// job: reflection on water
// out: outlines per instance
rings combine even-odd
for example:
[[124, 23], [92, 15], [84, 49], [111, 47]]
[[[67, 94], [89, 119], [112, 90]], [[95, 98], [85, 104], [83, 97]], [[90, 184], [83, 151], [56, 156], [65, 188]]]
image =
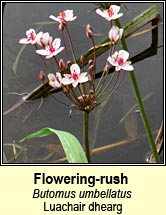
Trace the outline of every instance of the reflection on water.
[[[56, 14], [66, 9], [73, 9], [79, 20], [69, 25], [77, 56], [89, 49], [91, 45], [85, 36], [85, 27], [87, 23], [91, 24], [96, 34], [95, 41], [99, 42], [107, 37], [108, 27], [108, 23], [96, 15], [94, 11], [95, 5], [88, 3], [49, 3], [7, 3], [5, 7], [3, 21], [3, 110], [5, 111], [20, 100], [24, 93], [30, 92], [39, 85], [38, 74], [40, 70], [44, 70], [46, 73], [53, 72], [55, 68], [51, 61], [48, 69], [45, 69], [39, 57], [35, 54], [32, 46], [28, 46], [23, 50], [14, 73], [12, 66], [21, 47], [18, 43], [19, 39], [23, 37], [26, 30], [30, 28], [40, 29], [43, 31], [49, 31], [52, 36], [61, 37], [56, 24], [39, 25], [38, 22], [47, 22], [50, 14]], [[19, 140], [28, 134], [38, 130], [44, 127], [50, 127], [67, 131], [72, 133], [82, 142], [82, 112], [74, 111], [71, 118], [69, 118], [69, 109], [50, 97], [27, 102], [12, 112], [6, 115], [3, 120], [3, 147], [6, 157], [9, 162], [26, 163], [51, 163], [64, 157], [63, 151], [57, 138], [53, 136], [45, 138], [32, 140], [18, 145]], [[149, 151], [149, 147], [144, 128], [132, 90], [131, 83], [127, 75], [123, 84], [107, 103], [94, 110], [91, 114], [90, 119], [90, 131], [92, 148], [103, 147], [96, 151], [95, 150], [92, 158], [94, 163], [145, 163], [145, 157]], [[135, 71], [142, 97], [144, 98], [145, 107], [155, 136], [163, 118], [163, 51], [161, 47], [157, 54], [145, 60], [134, 64]], [[146, 49], [151, 45], [151, 32], [127, 40], [129, 50], [132, 56], [136, 55]], [[145, 10], [152, 6], [152, 3], [126, 3], [127, 8], [121, 7], [125, 15], [122, 20], [123, 25]], [[98, 58], [98, 71], [103, 70], [107, 53]], [[158, 35], [158, 46], [163, 45], [163, 35], [162, 28], [160, 25]], [[162, 3], [156, 3], [160, 12], [162, 15]], [[57, 98], [62, 98], [63, 94], [57, 93]], [[14, 162], [13, 154], [17, 155]]]

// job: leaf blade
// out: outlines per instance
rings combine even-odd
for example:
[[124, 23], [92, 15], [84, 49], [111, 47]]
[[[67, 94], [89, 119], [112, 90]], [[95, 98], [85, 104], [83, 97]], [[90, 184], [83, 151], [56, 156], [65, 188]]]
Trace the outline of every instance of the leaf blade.
[[61, 143], [67, 158], [69, 163], [88, 163], [88, 162], [83, 149], [81, 145], [75, 136], [67, 132], [46, 127], [42, 129], [27, 136], [20, 140], [20, 142], [24, 142], [23, 141], [32, 139], [42, 137], [48, 136], [53, 134], [57, 135]]

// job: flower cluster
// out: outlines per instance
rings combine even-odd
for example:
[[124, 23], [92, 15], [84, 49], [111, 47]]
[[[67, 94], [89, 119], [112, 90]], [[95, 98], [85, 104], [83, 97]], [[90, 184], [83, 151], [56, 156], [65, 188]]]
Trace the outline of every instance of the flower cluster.
[[[95, 12], [106, 20], [110, 22], [112, 27], [109, 31], [108, 36], [110, 40], [110, 55], [107, 59], [106, 65], [100, 80], [96, 86], [95, 82], [96, 68], [96, 49], [92, 27], [87, 23], [86, 30], [86, 36], [91, 40], [94, 52], [94, 55], [91, 59], [85, 60], [84, 56], [82, 56], [78, 59], [76, 59], [72, 41], [71, 38], [68, 27], [68, 23], [77, 19], [77, 16], [73, 16], [73, 10], [67, 10], [60, 12], [58, 16], [50, 15], [49, 18], [54, 21], [59, 23], [59, 30], [61, 31], [63, 38], [63, 46], [61, 46], [61, 39], [57, 38], [53, 39], [48, 32], [43, 33], [43, 32], [36, 33], [34, 29], [30, 29], [26, 31], [26, 38], [20, 39], [19, 43], [24, 44], [30, 44], [35, 45], [36, 51], [40, 56], [44, 56], [46, 60], [53, 58], [55, 61], [59, 71], [55, 73], [49, 73], [47, 76], [49, 85], [53, 88], [62, 88], [64, 93], [73, 103], [72, 107], [88, 112], [92, 110], [96, 105], [100, 104], [101, 97], [106, 94], [106, 91], [112, 82], [112, 78], [104, 87], [105, 81], [106, 76], [107, 78], [109, 67], [115, 67], [114, 75], [121, 71], [131, 71], [134, 69], [129, 60], [129, 53], [124, 50], [115, 51], [115, 46], [121, 39], [123, 35], [123, 29], [117, 27], [112, 25], [113, 21], [123, 16], [123, 13], [119, 13], [121, 7], [116, 5], [111, 5], [110, 7], [104, 10], [98, 9]], [[68, 41], [73, 58], [72, 61], [68, 58], [65, 64], [64, 59], [57, 59], [57, 55], [64, 50], [66, 52], [66, 56], [69, 56], [66, 49], [66, 43], [64, 40], [64, 34], [65, 29], [67, 35]], [[114, 86], [110, 89], [110, 94], [116, 89], [118, 81], [116, 79]], [[84, 66], [88, 63], [87, 71], [84, 71]], [[44, 74], [43, 73], [39, 75], [41, 76], [43, 81]], [[37, 48], [41, 46], [41, 49]]]

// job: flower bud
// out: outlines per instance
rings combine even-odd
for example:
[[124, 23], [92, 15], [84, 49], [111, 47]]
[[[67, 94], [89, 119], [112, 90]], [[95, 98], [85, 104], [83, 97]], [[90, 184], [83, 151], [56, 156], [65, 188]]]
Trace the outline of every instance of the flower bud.
[[93, 36], [93, 31], [90, 25], [91, 24], [87, 24], [86, 29], [86, 35], [88, 38], [92, 38]]
[[67, 86], [63, 87], [63, 92], [64, 94], [68, 94], [70, 90], [71, 89]]
[[89, 93], [90, 95], [94, 95], [94, 90], [92, 89], [90, 89]]
[[95, 67], [93, 66], [95, 65], [91, 65], [90, 67], [89, 65], [89, 72], [92, 73], [93, 72]]
[[92, 77], [89, 73], [88, 75], [88, 80], [91, 84], [92, 82]]
[[38, 76], [39, 78], [39, 80], [43, 81], [45, 79], [45, 75], [43, 71], [40, 71]]
[[80, 58], [80, 62], [83, 63], [84, 63], [85, 59], [83, 55], [81, 55]]
[[103, 73], [108, 73], [109, 69], [109, 67], [110, 66], [106, 65], [103, 70], [105, 72]]
[[72, 62], [68, 60], [66, 64], [68, 64], [66, 65], [70, 67], [72, 63], [70, 63]]
[[61, 60], [60, 58], [59, 63], [59, 67], [62, 71], [65, 67], [65, 64], [62, 58]]
[[82, 103], [84, 102], [84, 100], [83, 96], [79, 96], [78, 99], [79, 102]]
[[93, 65], [93, 60], [91, 58], [88, 62], [88, 63], [90, 66]]

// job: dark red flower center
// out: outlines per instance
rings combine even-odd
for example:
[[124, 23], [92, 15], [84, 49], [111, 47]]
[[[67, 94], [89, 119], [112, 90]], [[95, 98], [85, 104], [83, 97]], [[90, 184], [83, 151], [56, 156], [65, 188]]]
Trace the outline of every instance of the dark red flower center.
[[76, 72], [75, 70], [72, 75], [72, 77], [74, 80], [78, 80], [79, 76]]
[[117, 61], [120, 66], [122, 66], [124, 62], [123, 58], [118, 58]]
[[107, 12], [110, 17], [114, 15], [113, 9], [112, 8], [108, 8], [110, 9], [107, 9]]
[[28, 36], [29, 39], [34, 40], [35, 40], [36, 36], [34, 33], [35, 32], [31, 32]]
[[52, 44], [50, 45], [49, 46], [49, 50], [51, 53], [55, 52], [55, 49]]

